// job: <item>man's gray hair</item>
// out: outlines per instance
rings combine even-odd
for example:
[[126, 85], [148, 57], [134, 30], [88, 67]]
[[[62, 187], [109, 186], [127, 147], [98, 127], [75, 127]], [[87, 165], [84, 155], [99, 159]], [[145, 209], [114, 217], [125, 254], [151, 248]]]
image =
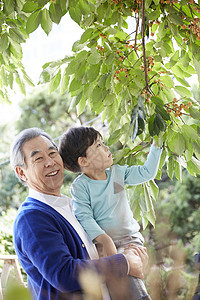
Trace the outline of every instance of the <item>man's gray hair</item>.
[[27, 142], [30, 140], [39, 136], [43, 136], [50, 140], [54, 147], [55, 146], [57, 150], [57, 147], [52, 138], [45, 132], [42, 129], [35, 127], [31, 128], [30, 128], [22, 130], [16, 137], [11, 147], [10, 154], [10, 161], [11, 165], [14, 170], [16, 175], [21, 182], [24, 183], [25, 183], [18, 175], [15, 170], [16, 166], [20, 166], [24, 168], [28, 167], [26, 165], [24, 154], [22, 150], [22, 146]]

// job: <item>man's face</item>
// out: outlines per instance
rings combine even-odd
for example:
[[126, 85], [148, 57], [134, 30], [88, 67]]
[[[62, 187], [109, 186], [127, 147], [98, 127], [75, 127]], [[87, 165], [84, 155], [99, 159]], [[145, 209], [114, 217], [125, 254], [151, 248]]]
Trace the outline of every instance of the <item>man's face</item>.
[[22, 150], [24, 154], [26, 164], [27, 168], [20, 167], [16, 167], [16, 171], [20, 178], [27, 183], [28, 187], [45, 194], [54, 195], [60, 196], [60, 189], [62, 185], [64, 172], [62, 159], [57, 150], [53, 145], [50, 140], [43, 136], [39, 136], [28, 141], [22, 146]]

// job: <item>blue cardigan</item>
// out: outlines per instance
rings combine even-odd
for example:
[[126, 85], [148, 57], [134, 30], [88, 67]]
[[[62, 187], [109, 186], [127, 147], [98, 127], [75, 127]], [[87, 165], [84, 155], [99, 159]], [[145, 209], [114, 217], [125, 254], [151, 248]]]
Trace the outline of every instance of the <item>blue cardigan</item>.
[[27, 275], [28, 287], [32, 294], [34, 300], [59, 300], [72, 293], [82, 292], [78, 280], [78, 276], [80, 269], [87, 268], [94, 268], [105, 275], [109, 273], [116, 274], [121, 277], [126, 276], [127, 272], [127, 263], [124, 255], [118, 254], [97, 260], [89, 260], [87, 251], [82, 241], [77, 233], [68, 221], [64, 217], [51, 207], [35, 199], [28, 197], [25, 202], [21, 205], [14, 223], [14, 246], [20, 262]]

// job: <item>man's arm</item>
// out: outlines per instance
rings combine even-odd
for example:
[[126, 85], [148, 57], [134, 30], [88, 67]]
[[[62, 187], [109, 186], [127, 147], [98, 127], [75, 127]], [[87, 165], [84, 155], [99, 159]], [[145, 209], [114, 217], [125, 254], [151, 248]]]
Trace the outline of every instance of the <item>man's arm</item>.
[[[91, 269], [99, 273], [107, 280], [109, 276], [123, 277], [127, 275], [128, 271], [128, 266], [126, 257], [122, 254], [118, 254], [99, 259], [100, 260], [89, 260], [86, 249], [82, 247], [80, 238], [73, 228], [69, 225], [68, 227], [59, 216], [59, 214], [50, 214], [46, 211], [41, 211], [33, 209], [35, 210], [27, 210], [18, 216], [14, 228], [14, 241], [16, 252], [23, 267], [26, 272], [30, 272], [30, 276], [34, 277], [33, 281], [39, 280], [38, 285], [40, 284], [40, 276], [58, 290], [62, 292], [75, 292], [81, 290], [79, 283], [79, 274], [80, 270]], [[129, 261], [132, 254], [129, 253]], [[132, 261], [128, 262], [132, 267]]]

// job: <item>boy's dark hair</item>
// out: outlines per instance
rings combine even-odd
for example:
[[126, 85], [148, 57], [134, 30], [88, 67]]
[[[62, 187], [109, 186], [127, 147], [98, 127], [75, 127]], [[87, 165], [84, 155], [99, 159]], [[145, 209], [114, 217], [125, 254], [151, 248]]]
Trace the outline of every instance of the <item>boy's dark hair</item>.
[[59, 152], [63, 160], [64, 167], [68, 169], [73, 172], [81, 172], [80, 166], [79, 166], [78, 162], [78, 158], [81, 157], [86, 157], [86, 152], [89, 146], [90, 146], [97, 140], [98, 136], [102, 137], [100, 133], [92, 127], [87, 127], [81, 126], [79, 127], [73, 127], [63, 134], [59, 142], [59, 147], [58, 145]]

